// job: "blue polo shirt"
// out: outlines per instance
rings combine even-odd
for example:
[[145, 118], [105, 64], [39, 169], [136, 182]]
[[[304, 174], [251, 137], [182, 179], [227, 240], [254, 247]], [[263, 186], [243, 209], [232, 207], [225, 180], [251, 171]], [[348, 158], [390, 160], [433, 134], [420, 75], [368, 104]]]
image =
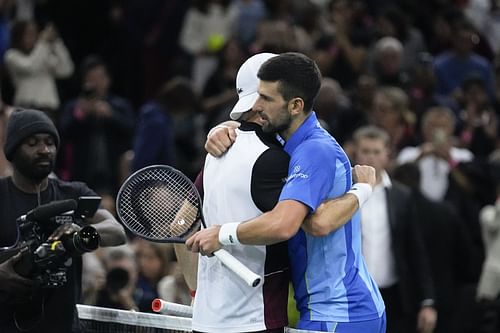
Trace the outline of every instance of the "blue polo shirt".
[[[377, 286], [369, 274], [361, 252], [361, 231], [360, 216], [358, 211], [349, 222], [334, 232], [324, 237], [314, 237], [300, 230], [288, 243], [295, 297], [302, 321], [320, 321], [353, 322], [377, 319], [383, 314], [385, 307]], [[350, 189], [352, 184], [351, 165], [341, 146], [320, 125], [313, 111], [286, 143], [284, 149], [291, 157], [287, 181], [281, 193], [280, 200], [296, 200], [309, 207], [313, 213], [324, 199], [340, 197]]]

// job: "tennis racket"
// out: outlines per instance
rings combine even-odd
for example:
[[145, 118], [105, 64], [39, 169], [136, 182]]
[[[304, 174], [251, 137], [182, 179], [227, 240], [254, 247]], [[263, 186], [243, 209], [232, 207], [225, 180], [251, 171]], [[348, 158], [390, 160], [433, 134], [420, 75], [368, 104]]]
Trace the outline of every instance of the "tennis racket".
[[193, 309], [191, 306], [165, 301], [159, 298], [155, 298], [152, 302], [152, 310], [157, 313], [167, 314], [168, 315], [185, 317], [192, 318], [193, 313]]
[[[139, 170], [132, 174], [122, 185], [118, 193], [116, 203], [118, 217], [126, 228], [135, 235], [153, 242], [174, 243], [184, 243], [188, 236], [202, 225], [206, 227], [203, 216], [201, 199], [195, 186], [183, 173], [172, 167], [164, 165], [152, 165]], [[227, 267], [246, 282], [249, 286], [257, 287], [263, 279], [250, 270], [223, 248], [212, 253]]]

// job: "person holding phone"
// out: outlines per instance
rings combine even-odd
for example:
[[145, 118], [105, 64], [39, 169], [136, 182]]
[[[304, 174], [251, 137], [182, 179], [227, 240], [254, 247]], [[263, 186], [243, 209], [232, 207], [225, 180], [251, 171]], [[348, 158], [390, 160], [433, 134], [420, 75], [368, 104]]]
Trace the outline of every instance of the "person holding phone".
[[73, 74], [74, 66], [70, 55], [54, 24], [48, 22], [40, 32], [36, 23], [32, 21], [17, 21], [12, 24], [11, 35], [11, 46], [4, 55], [5, 64], [15, 88], [14, 105], [27, 108], [34, 108], [45, 111], [54, 121], [58, 118], [56, 113], [60, 106], [60, 100], [55, 80], [68, 78]]
[[397, 158], [397, 164], [402, 164], [410, 162], [417, 162], [421, 172], [421, 191], [427, 198], [436, 201], [442, 201], [446, 194], [449, 184], [449, 176], [447, 175], [460, 172], [456, 167], [459, 163], [472, 161], [474, 157], [472, 153], [466, 149], [453, 146], [453, 135], [455, 127], [455, 117], [453, 113], [450, 109], [443, 107], [432, 107], [424, 113], [422, 120], [422, 132], [423, 142], [420, 146], [414, 147], [407, 147], [401, 150]]

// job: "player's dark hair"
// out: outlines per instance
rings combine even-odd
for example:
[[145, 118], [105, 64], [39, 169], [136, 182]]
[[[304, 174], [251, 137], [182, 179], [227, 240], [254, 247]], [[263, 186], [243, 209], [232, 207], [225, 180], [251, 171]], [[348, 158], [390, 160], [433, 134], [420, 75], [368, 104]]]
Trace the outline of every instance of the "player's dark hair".
[[303, 99], [305, 112], [311, 112], [316, 97], [321, 86], [321, 74], [319, 68], [313, 60], [306, 56], [300, 53], [288, 52], [272, 58], [265, 62], [261, 67], [258, 73], [258, 78], [264, 81], [275, 82], [279, 82], [278, 90], [285, 100], [288, 101], [297, 97]]

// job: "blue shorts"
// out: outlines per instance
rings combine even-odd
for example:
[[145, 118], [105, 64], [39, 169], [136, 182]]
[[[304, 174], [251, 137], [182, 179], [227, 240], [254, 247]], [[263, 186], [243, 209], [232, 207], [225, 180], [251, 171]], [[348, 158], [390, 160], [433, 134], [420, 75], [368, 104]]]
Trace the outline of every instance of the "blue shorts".
[[385, 311], [379, 319], [365, 321], [355, 322], [335, 322], [313, 321], [306, 321], [300, 320], [297, 325], [298, 329], [324, 332], [345, 333], [386, 333], [386, 316]]

